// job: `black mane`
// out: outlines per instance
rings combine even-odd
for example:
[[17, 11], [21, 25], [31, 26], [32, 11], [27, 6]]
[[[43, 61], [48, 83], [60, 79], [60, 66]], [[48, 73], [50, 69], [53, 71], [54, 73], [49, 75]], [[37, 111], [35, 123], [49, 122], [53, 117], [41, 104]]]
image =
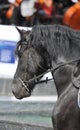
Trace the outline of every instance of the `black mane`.
[[[54, 57], [62, 56], [63, 54], [66, 58], [70, 58], [70, 56], [75, 58], [80, 56], [80, 54], [78, 50], [80, 50], [80, 31], [76, 31], [66, 26], [58, 25], [38, 25], [40, 26], [35, 26], [33, 27], [29, 37], [28, 41], [30, 44], [31, 45], [39, 50], [41, 47], [46, 48], [46, 49], [53, 60]], [[74, 51], [75, 49], [75, 53]]]

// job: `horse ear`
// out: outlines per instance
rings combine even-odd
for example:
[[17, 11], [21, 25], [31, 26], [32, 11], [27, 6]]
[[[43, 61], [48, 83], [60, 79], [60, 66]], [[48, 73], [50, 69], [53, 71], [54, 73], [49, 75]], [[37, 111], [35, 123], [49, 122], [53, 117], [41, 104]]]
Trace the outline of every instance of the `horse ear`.
[[73, 77], [72, 81], [75, 86], [78, 87], [80, 86], [80, 61], [78, 61], [74, 69], [73, 73]]
[[22, 34], [22, 31], [17, 27], [15, 27], [19, 33], [21, 37]]
[[17, 27], [16, 28], [20, 35], [21, 39], [22, 40], [28, 39], [27, 38], [30, 33], [30, 30], [27, 30], [27, 31], [23, 29], [22, 30]]

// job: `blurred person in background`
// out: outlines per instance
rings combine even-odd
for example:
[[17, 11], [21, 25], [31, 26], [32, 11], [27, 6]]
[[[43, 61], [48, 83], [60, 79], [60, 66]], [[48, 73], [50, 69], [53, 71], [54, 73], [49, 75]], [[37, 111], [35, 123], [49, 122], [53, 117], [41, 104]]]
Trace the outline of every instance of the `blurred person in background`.
[[16, 8], [19, 8], [20, 4], [21, 4], [22, 0], [8, 0], [10, 4], [10, 6], [6, 13], [6, 17], [8, 20], [10, 24], [14, 24], [13, 23], [15, 20], [14, 21], [15, 17], [15, 12], [17, 12]]
[[63, 15], [65, 10], [67, 10], [65, 9], [69, 7], [68, 3], [69, 5], [68, 0], [63, 1], [65, 0], [55, 0], [56, 12], [58, 14]]
[[35, 6], [34, 8], [35, 2], [37, 0], [22, 0], [19, 5], [20, 6], [15, 6], [15, 7], [12, 18], [11, 19], [11, 23], [14, 25], [21, 26], [25, 26], [32, 27], [30, 26], [34, 25], [34, 21], [33, 18], [34, 20], [34, 15], [36, 11]]
[[69, 10], [66, 10], [66, 11], [63, 18], [63, 24], [64, 24], [74, 29], [79, 30], [80, 30], [80, 0], [72, 0], [73, 3], [74, 1], [74, 5], [72, 5], [72, 6], [67, 9]]
[[39, 23], [45, 24], [49, 24], [53, 23], [53, 16], [55, 11], [54, 2], [53, 0], [45, 0], [41, 1], [39, 0], [35, 5], [35, 6], [37, 10], [37, 19]]
[[10, 4], [8, 0], [0, 0], [0, 24], [9, 24], [9, 22], [7, 18], [6, 17], [6, 13], [10, 6]]
[[62, 24], [63, 16], [67, 9], [74, 4], [71, 0], [54, 0], [55, 6], [56, 11], [55, 16], [56, 21], [54, 22]]
[[36, 25], [35, 16], [36, 11], [35, 4], [36, 0], [23, 0], [22, 4], [21, 2], [20, 10], [21, 16], [24, 17], [23, 24], [22, 22], [23, 26], [27, 26], [30, 27], [34, 25], [35, 23]]

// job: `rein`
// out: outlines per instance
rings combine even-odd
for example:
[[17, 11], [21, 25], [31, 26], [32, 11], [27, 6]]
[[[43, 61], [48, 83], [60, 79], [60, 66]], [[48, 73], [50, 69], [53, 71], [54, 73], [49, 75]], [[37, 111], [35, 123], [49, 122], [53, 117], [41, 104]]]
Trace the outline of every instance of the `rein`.
[[37, 76], [35, 76], [27, 81], [22, 81], [22, 79], [20, 77], [19, 80], [22, 84], [24, 88], [25, 87], [26, 90], [29, 94], [29, 88], [28, 87], [30, 83], [34, 81], [36, 86], [37, 83], [38, 84], [45, 82], [47, 83], [48, 81], [53, 80], [53, 78], [49, 79], [48, 78], [47, 76], [45, 80], [41, 80], [40, 82], [40, 78], [45, 75], [45, 74], [49, 72], [51, 72], [55, 73], [53, 72], [61, 67], [65, 66], [65, 65], [73, 63], [80, 60], [80, 56], [78, 59], [72, 60], [62, 64], [57, 65], [56, 67], [51, 67], [53, 68], [49, 69], [43, 73]]

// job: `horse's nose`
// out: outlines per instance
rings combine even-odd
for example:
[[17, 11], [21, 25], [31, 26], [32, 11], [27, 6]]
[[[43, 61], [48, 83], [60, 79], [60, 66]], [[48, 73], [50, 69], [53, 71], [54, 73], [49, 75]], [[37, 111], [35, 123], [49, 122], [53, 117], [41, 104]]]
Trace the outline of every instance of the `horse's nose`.
[[15, 92], [12, 88], [12, 92], [14, 96], [18, 99], [22, 99], [23, 98], [16, 93]]
[[[18, 89], [14, 86], [16, 85], [12, 85], [12, 91], [13, 95], [18, 99], [21, 99], [20, 96]], [[13, 82], [14, 82], [14, 81], [13, 80]], [[15, 84], [16, 84], [16, 83], [15, 82]]]
[[[14, 83], [12, 86], [12, 92], [14, 96], [18, 99], [22, 99], [23, 98], [31, 96], [29, 95], [31, 94], [24, 89], [26, 88], [22, 86], [21, 83]], [[12, 82], [17, 82], [15, 80]]]

